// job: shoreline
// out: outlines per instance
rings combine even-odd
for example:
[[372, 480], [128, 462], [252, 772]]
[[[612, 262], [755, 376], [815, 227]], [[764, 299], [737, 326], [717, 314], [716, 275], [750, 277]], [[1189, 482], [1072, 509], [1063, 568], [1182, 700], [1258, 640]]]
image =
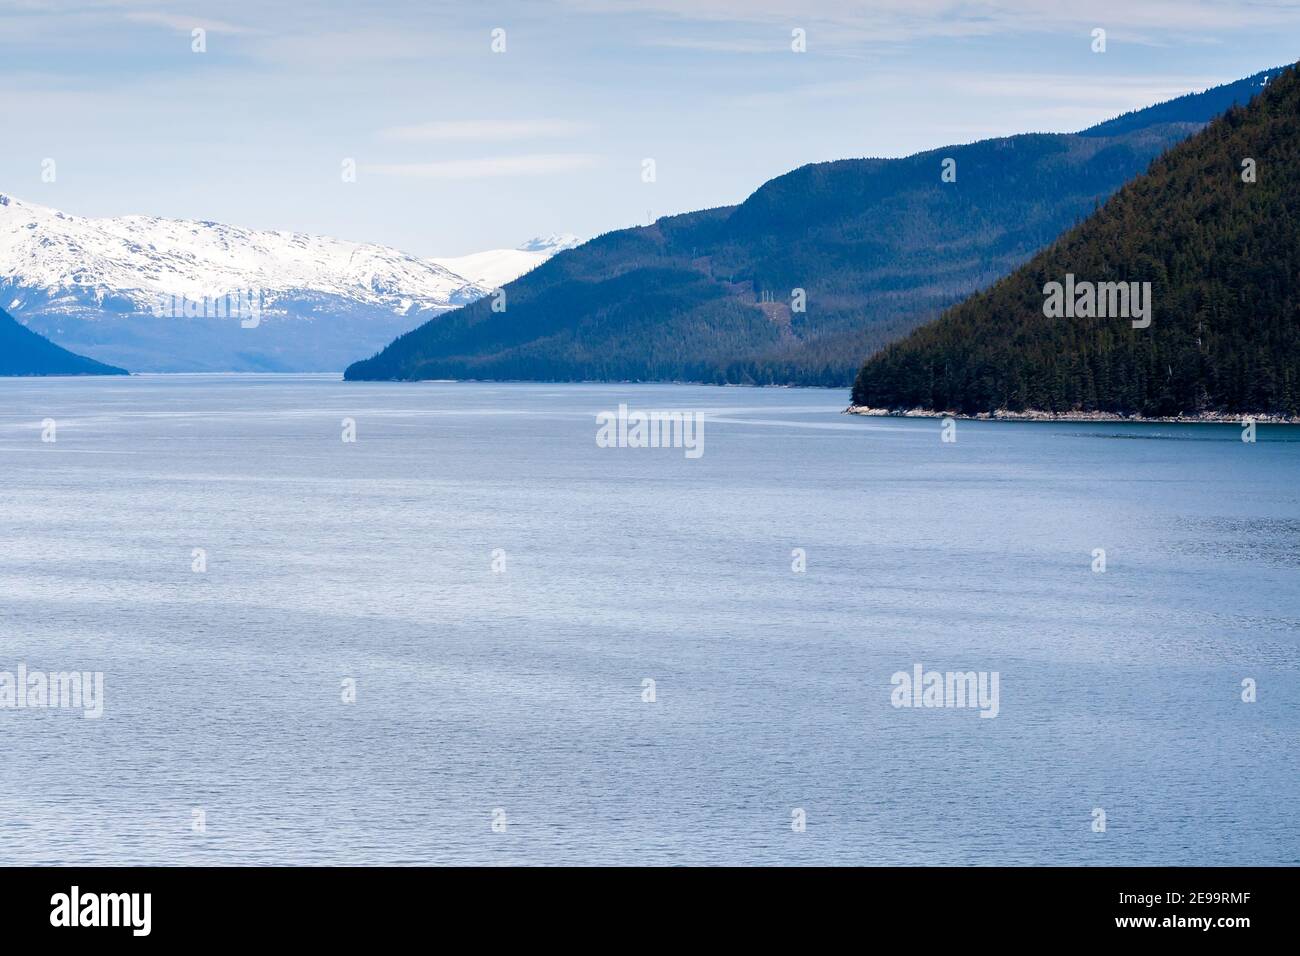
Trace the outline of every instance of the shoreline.
[[1157, 417], [1127, 416], [1110, 412], [1088, 412], [1076, 411], [1057, 413], [1035, 410], [1016, 412], [1001, 410], [996, 412], [968, 415], [951, 412], [940, 412], [927, 409], [893, 410], [851, 405], [844, 410], [844, 414], [878, 417], [911, 418], [952, 418], [956, 420], [984, 421], [1111, 423], [1156, 424], [1228, 424], [1240, 426], [1249, 418], [1259, 425], [1300, 425], [1300, 418], [1270, 415], [1246, 415], [1232, 416], [1216, 413], [1201, 413], [1195, 416]]

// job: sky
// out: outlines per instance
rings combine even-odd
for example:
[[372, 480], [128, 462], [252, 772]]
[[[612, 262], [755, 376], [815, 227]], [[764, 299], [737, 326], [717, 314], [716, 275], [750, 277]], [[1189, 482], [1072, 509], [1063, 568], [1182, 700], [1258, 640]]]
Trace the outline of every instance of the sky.
[[[1300, 59], [1300, 0], [604, 0], [444, 1], [224, 0], [220, 2], [0, 0], [0, 113], [6, 138], [0, 157], [0, 192], [82, 216], [150, 215], [213, 221], [380, 243], [422, 256], [448, 256], [517, 245], [533, 236], [569, 232], [585, 238], [673, 213], [740, 202], [764, 181], [806, 163], [860, 156], [892, 156], [1023, 131], [1073, 131], [1126, 111]], [[1106, 30], [1106, 51], [1094, 52], [1093, 30]], [[654, 160], [654, 182], [645, 182], [646, 159]]]

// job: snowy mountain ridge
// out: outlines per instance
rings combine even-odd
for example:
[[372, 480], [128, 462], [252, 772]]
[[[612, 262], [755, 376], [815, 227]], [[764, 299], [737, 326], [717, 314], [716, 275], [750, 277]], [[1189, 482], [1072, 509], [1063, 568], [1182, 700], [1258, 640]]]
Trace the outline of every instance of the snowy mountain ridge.
[[[79, 217], [0, 193], [0, 305], [29, 327], [78, 353], [138, 371], [336, 370], [434, 316], [480, 298], [578, 240], [570, 236], [540, 237], [518, 250], [495, 250], [447, 260], [419, 258], [389, 247], [283, 231], [256, 230], [207, 221], [176, 220], [146, 216], [106, 218]], [[255, 294], [267, 321], [252, 334], [223, 318], [159, 318], [159, 301], [214, 301], [238, 292]], [[470, 275], [445, 265], [458, 262]]]
[[559, 252], [576, 247], [582, 241], [572, 234], [556, 234], [529, 240], [515, 249], [498, 249], [457, 257], [435, 258], [429, 261], [467, 279], [481, 287], [495, 289], [532, 270]]

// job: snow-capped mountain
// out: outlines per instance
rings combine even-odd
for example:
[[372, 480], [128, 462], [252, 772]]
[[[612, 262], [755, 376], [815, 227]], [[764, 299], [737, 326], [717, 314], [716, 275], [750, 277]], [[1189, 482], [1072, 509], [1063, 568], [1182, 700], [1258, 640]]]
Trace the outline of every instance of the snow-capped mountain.
[[498, 249], [457, 257], [434, 258], [429, 261], [488, 289], [497, 288], [530, 271], [559, 252], [576, 247], [582, 241], [572, 234], [557, 234], [534, 238], [514, 249]]
[[[215, 223], [139, 216], [99, 219], [77, 217], [0, 193], [0, 304], [25, 325], [75, 352], [137, 371], [183, 371], [338, 370], [436, 315], [479, 298], [552, 254], [547, 248], [484, 252], [480, 278], [470, 278], [436, 261], [411, 256], [388, 247], [278, 231], [260, 231]], [[252, 303], [253, 312], [236, 314], [226, 303]], [[501, 251], [531, 258], [502, 258]]]
[[574, 248], [581, 244], [582, 240], [570, 233], [557, 233], [546, 236], [535, 237], [519, 246], [518, 250], [528, 252], [543, 253], [549, 256]]

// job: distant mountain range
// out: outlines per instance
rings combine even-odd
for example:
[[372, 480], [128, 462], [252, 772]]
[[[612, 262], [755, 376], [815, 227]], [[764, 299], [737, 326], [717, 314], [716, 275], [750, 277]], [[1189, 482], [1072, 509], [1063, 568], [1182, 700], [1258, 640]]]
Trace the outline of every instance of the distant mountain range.
[[[917, 409], [975, 414], [1005, 412], [1098, 412], [1149, 417], [1266, 415], [1300, 417], [1300, 88], [1294, 66], [1275, 78], [1248, 106], [1236, 108], [1154, 162], [1149, 172], [1123, 188], [1104, 207], [1009, 276], [865, 363], [853, 389], [853, 404], [879, 409]], [[1149, 308], [1135, 318], [1133, 300], [1148, 297]]]
[[[1012, 270], [1089, 213], [1160, 154], [1236, 103], [1245, 103], [1277, 69], [1126, 115], [1075, 134], [1028, 134], [933, 150], [902, 159], [856, 159], [808, 165], [764, 184], [742, 204], [668, 217], [647, 226], [610, 232], [559, 256], [506, 286], [505, 311], [494, 311], [485, 299], [439, 315], [347, 371], [348, 379], [678, 380], [699, 382], [848, 386], [863, 358]], [[947, 159], [956, 181], [942, 180]]]
[[[257, 231], [211, 222], [184, 221], [138, 216], [104, 219], [77, 217], [0, 193], [0, 303], [28, 327], [79, 352], [138, 371], [335, 371], [426, 319], [479, 298], [577, 241], [569, 235], [531, 241], [519, 250], [498, 250], [453, 260], [424, 260], [387, 247], [274, 231]], [[260, 314], [256, 325], [208, 315], [210, 304], [235, 294], [255, 301]], [[445, 264], [460, 262], [474, 273], [468, 277]]]
[[127, 375], [125, 370], [106, 365], [69, 352], [21, 325], [6, 312], [0, 309], [0, 376], [114, 375]]
[[428, 261], [468, 280], [481, 289], [492, 290], [502, 286], [537, 267], [555, 254], [581, 245], [581, 240], [571, 234], [556, 234], [532, 239], [515, 249], [498, 249], [457, 257], [435, 258]]

